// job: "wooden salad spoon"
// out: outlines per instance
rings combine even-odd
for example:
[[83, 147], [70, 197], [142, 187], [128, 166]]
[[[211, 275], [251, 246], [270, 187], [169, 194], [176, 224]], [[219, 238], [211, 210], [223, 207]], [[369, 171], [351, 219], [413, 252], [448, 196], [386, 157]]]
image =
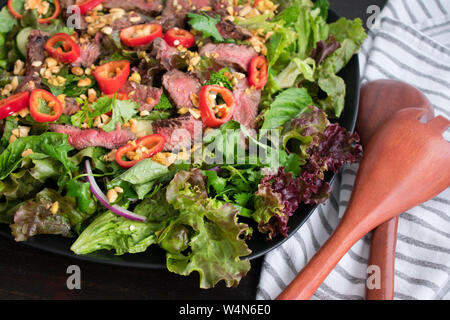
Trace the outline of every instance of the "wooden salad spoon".
[[396, 216], [436, 196], [448, 187], [450, 182], [450, 145], [443, 137], [443, 133], [450, 125], [450, 121], [440, 115], [427, 123], [422, 123], [419, 119], [425, 114], [426, 110], [410, 108], [398, 111], [385, 123], [381, 126], [368, 144], [359, 168], [353, 191], [345, 214], [333, 234], [291, 283], [276, 299], [281, 300], [302, 300], [309, 299], [341, 259], [355, 243], [372, 230]]
[[[419, 90], [408, 84], [400, 81], [392, 80], [377, 80], [364, 84], [361, 89], [358, 117], [356, 125], [356, 130], [360, 136], [362, 145], [366, 147], [372, 137], [381, 124], [385, 123], [394, 113], [400, 110], [408, 108], [420, 108], [426, 111], [423, 117], [423, 121], [428, 121], [434, 118], [434, 110], [432, 105], [428, 99]], [[399, 216], [396, 216], [375, 229], [372, 235], [369, 260], [368, 266], [378, 266], [380, 271], [380, 288], [370, 288], [366, 285], [366, 300], [393, 300], [394, 296], [395, 260], [395, 256]]]

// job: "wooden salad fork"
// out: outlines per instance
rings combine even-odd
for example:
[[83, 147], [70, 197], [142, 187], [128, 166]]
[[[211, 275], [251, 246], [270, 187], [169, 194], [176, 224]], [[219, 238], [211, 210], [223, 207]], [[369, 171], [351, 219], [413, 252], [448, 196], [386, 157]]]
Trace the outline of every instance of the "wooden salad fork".
[[[414, 87], [404, 82], [393, 80], [377, 80], [369, 82], [362, 86], [361, 90], [358, 117], [356, 125], [356, 130], [360, 136], [362, 144], [365, 148], [381, 124], [385, 123], [393, 114], [400, 110], [408, 108], [420, 108], [426, 111], [423, 117], [423, 121], [428, 121], [434, 118], [434, 108], [424, 94]], [[368, 266], [375, 266], [379, 267], [380, 273], [380, 288], [370, 288], [366, 286], [366, 300], [394, 300], [395, 257], [399, 217], [398, 215], [375, 229], [372, 235]]]
[[449, 186], [450, 178], [450, 144], [443, 137], [443, 133], [450, 125], [450, 121], [443, 117], [436, 117], [427, 123], [423, 123], [419, 120], [427, 112], [423, 109], [410, 108], [398, 111], [385, 123], [378, 130], [368, 144], [359, 168], [352, 195], [345, 213], [340, 223], [332, 235], [286, 289], [278, 296], [276, 300], [302, 300], [309, 299], [345, 254], [355, 243], [372, 230], [396, 216], [436, 196]]

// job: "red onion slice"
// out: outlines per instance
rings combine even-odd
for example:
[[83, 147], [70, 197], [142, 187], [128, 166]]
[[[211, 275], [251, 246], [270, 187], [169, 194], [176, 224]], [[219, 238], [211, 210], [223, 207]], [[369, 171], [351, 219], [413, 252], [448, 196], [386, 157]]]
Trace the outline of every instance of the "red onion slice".
[[92, 170], [91, 165], [89, 160], [85, 160], [85, 170], [88, 175], [87, 180], [90, 184], [90, 190], [99, 201], [102, 205], [112, 212], [129, 220], [136, 221], [144, 222], [148, 219], [146, 217], [136, 214], [132, 212], [117, 205], [111, 205], [108, 200], [106, 196], [102, 191], [96, 182], [95, 178], [92, 175]]

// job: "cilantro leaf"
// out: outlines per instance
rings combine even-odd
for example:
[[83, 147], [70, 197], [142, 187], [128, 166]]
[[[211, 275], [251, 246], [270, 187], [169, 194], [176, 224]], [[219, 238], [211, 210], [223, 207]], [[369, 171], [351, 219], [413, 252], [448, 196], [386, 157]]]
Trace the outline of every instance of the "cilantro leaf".
[[124, 124], [134, 117], [138, 112], [139, 104], [133, 101], [127, 100], [119, 100], [114, 98], [111, 105], [112, 111], [111, 121], [106, 124], [101, 128], [106, 132], [110, 132], [115, 130], [117, 123]]
[[213, 187], [216, 193], [220, 194], [221, 193], [225, 190], [227, 184], [226, 179], [219, 177], [217, 172], [208, 170], [207, 171], [203, 171], [203, 173], [207, 178], [207, 182], [208, 188]]
[[188, 23], [194, 29], [201, 32], [205, 38], [212, 37], [215, 41], [220, 42], [225, 41], [218, 30], [216, 25], [220, 22], [220, 18], [218, 15], [216, 18], [208, 16], [207, 14], [202, 14], [188, 13], [188, 16], [190, 19]]
[[236, 204], [242, 207], [246, 207], [248, 203], [253, 196], [253, 194], [251, 193], [237, 193], [239, 194], [235, 194], [234, 198]]
[[228, 68], [224, 68], [216, 72], [211, 73], [209, 81], [204, 85], [219, 85], [223, 86], [232, 91], [233, 91], [233, 86], [231, 82], [227, 76], [225, 76], [225, 72], [226, 74], [227, 72], [231, 74], [231, 72]]
[[155, 106], [154, 106], [153, 110], [166, 110], [174, 108], [170, 102], [170, 101], [166, 95], [166, 94], [163, 93], [161, 96], [159, 103]]
[[72, 125], [80, 128], [82, 124], [86, 122], [90, 128], [92, 127], [93, 119], [103, 114], [105, 114], [111, 111], [113, 99], [105, 96], [100, 98], [95, 102], [91, 105], [89, 105], [87, 100], [78, 100], [81, 106], [81, 110], [72, 116], [71, 117], [71, 121]]

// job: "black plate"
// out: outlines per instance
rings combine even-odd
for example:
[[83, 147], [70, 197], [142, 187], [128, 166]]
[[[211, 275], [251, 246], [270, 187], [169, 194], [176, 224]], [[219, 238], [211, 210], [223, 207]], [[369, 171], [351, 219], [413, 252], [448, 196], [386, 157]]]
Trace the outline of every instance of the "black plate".
[[[159, 269], [166, 268], [165, 252], [156, 246], [151, 246], [146, 252], [137, 254], [127, 254], [120, 256], [115, 256], [112, 252], [103, 250], [98, 252], [83, 256], [77, 255], [70, 251], [70, 247], [75, 240], [51, 235], [38, 235], [22, 243], [32, 247], [68, 257], [100, 263], [133, 267]], [[347, 91], [345, 105], [345, 109], [341, 117], [337, 122], [349, 131], [353, 132], [355, 127], [358, 112], [360, 76], [358, 55], [355, 55], [346, 67], [338, 74], [345, 80]], [[261, 257], [279, 246], [288, 239], [280, 235], [271, 241], [266, 240], [265, 236], [257, 232], [254, 232], [252, 239], [247, 242], [252, 252], [248, 259], [252, 260]], [[317, 206], [308, 206], [304, 205], [299, 208], [295, 214], [291, 217], [288, 225], [290, 229], [290, 235], [292, 235], [303, 225], [315, 210]], [[7, 237], [13, 241], [10, 229], [8, 225], [0, 225], [0, 235]], [[330, 10], [329, 17], [329, 22], [336, 21], [339, 17], [334, 11]], [[332, 183], [336, 175], [329, 174], [326, 178], [327, 182]]]

